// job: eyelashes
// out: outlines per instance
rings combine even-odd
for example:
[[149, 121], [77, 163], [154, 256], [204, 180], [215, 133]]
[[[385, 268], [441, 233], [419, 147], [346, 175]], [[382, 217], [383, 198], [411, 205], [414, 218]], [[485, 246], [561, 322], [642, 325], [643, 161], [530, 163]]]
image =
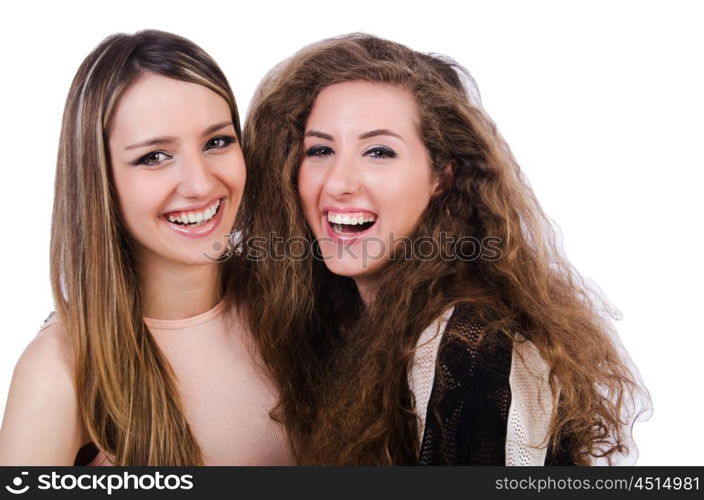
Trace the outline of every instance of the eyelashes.
[[[392, 159], [398, 156], [394, 150], [385, 146], [374, 146], [364, 151], [363, 156], [375, 159]], [[321, 158], [334, 155], [336, 153], [330, 146], [317, 145], [309, 148], [304, 151], [306, 157], [316, 158]]]
[[365, 152], [364, 155], [372, 158], [379, 159], [389, 159], [396, 158], [397, 156], [396, 152], [390, 148], [383, 146], [374, 146]]
[[203, 149], [205, 151], [211, 149], [222, 149], [236, 142], [236, 137], [232, 136], [218, 136], [210, 139], [206, 144]]
[[330, 156], [334, 154], [332, 148], [325, 146], [316, 145], [309, 148], [304, 152], [305, 156], [310, 157], [321, 157]]
[[155, 166], [173, 157], [162, 151], [154, 151], [146, 154], [129, 163], [132, 165], [137, 166], [141, 165], [148, 166]]
[[[174, 157], [164, 151], [159, 150], [157, 151], [151, 151], [129, 163], [134, 166], [157, 166], [166, 161]], [[235, 136], [220, 135], [220, 136], [213, 137], [206, 142], [202, 148], [202, 151], [220, 150], [226, 148], [237, 141]]]

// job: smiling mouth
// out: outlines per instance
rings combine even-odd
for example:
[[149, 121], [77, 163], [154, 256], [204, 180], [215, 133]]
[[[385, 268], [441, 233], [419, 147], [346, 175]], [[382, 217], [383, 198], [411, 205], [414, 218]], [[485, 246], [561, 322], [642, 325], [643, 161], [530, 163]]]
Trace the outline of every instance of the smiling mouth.
[[375, 214], [367, 213], [340, 213], [328, 212], [326, 216], [326, 220], [334, 233], [343, 235], [358, 234], [366, 231], [372, 227], [376, 222], [377, 218]]
[[193, 228], [201, 226], [211, 221], [218, 213], [222, 204], [220, 199], [217, 199], [211, 206], [199, 211], [173, 212], [164, 215], [164, 218], [169, 222], [176, 225], [184, 227]]

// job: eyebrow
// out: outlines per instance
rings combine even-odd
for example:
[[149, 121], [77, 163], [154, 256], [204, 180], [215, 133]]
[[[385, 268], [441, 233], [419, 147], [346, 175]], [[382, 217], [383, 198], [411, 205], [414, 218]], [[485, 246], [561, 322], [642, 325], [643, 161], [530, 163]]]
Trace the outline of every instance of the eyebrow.
[[[170, 144], [176, 142], [177, 138], [172, 136], [163, 136], [154, 138], [127, 146], [126, 145], [125, 150], [130, 150], [149, 146]], [[233, 126], [232, 121], [224, 121], [210, 126], [202, 132], [201, 137], [204, 137], [228, 126]]]
[[360, 135], [358, 139], [365, 139], [382, 135], [386, 135], [395, 137], [405, 142], [405, 140], [399, 135], [392, 131], [388, 129], [377, 129], [365, 133]]
[[140, 148], [148, 146], [160, 145], [169, 144], [175, 142], [176, 138], [172, 136], [166, 136], [154, 138], [144, 141], [127, 146], [123, 149], [127, 150], [131, 150]]
[[304, 135], [304, 137], [316, 137], [331, 141], [333, 141], [333, 136], [319, 131], [313, 130], [308, 130]]
[[[388, 129], [376, 129], [371, 131], [364, 133], [359, 136], [359, 139], [365, 139], [382, 135], [386, 135], [395, 137], [405, 142], [405, 140], [399, 135], [392, 131]], [[332, 141], [334, 136], [318, 131], [314, 130], [310, 130], [305, 133], [304, 137], [316, 137]]]

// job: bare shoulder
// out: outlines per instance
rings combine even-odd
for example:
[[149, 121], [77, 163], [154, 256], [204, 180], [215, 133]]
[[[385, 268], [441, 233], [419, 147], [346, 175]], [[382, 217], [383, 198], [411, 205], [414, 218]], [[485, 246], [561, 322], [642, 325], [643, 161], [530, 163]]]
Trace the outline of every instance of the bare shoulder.
[[71, 465], [83, 438], [81, 419], [73, 380], [74, 366], [71, 341], [60, 323], [55, 320], [49, 320], [23, 352], [15, 367], [0, 435], [0, 465]]
[[24, 351], [15, 368], [15, 376], [29, 371], [40, 382], [65, 385], [68, 380], [73, 388], [73, 376], [74, 368], [73, 351], [70, 338], [60, 322], [50, 317]]

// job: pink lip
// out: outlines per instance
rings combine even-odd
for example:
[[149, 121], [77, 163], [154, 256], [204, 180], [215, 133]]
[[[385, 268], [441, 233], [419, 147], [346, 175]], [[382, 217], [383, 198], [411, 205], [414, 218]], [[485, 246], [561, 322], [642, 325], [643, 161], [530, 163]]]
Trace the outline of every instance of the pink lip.
[[[171, 229], [181, 235], [191, 238], [201, 238], [209, 235], [213, 233], [221, 221], [227, 200], [223, 198], [217, 212], [213, 218], [205, 224], [197, 227], [191, 227], [170, 223], [164, 214], [159, 218]], [[203, 209], [213, 204], [217, 198], [208, 205], [204, 205]]]
[[[326, 210], [322, 216], [323, 225], [325, 228], [327, 234], [332, 238], [333, 242], [338, 242], [346, 244], [355, 244], [365, 236], [371, 232], [373, 228], [375, 228], [378, 221], [378, 215], [376, 222], [371, 227], [359, 233], [341, 234], [335, 232], [332, 228], [330, 223], [327, 219], [327, 212]], [[369, 213], [377, 215], [372, 212], [365, 210], [352, 209], [343, 211], [348, 212]], [[337, 211], [342, 212], [343, 210], [334, 209]]]
[[378, 215], [374, 212], [366, 209], [353, 207], [347, 208], [333, 207], [327, 206], [322, 208], [322, 212], [325, 216], [328, 212], [343, 213], [351, 213], [370, 214], [376, 217]]
[[192, 205], [188, 207], [185, 207], [168, 211], [163, 213], [164, 216], [168, 216], [170, 214], [179, 214], [183, 212], [200, 211], [210, 207], [219, 199], [224, 199], [224, 197], [215, 197], [207, 202], [199, 205]]

